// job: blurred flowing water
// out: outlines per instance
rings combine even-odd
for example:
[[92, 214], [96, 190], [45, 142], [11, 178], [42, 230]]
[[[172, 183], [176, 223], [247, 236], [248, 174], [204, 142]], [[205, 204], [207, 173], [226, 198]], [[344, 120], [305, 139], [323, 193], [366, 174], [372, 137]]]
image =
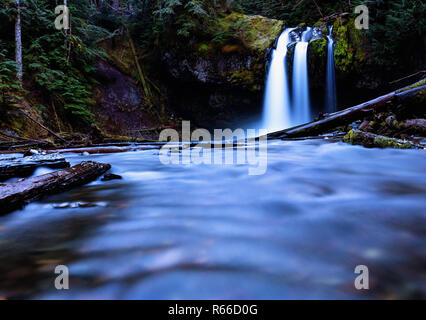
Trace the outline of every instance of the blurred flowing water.
[[294, 53], [293, 70], [293, 102], [292, 109], [294, 110], [292, 115], [293, 119], [292, 124], [298, 125], [312, 121], [311, 117], [310, 98], [309, 89], [308, 56], [308, 51], [309, 41], [312, 35], [312, 28], [308, 27], [302, 34], [300, 41], [297, 42]]
[[288, 28], [279, 36], [277, 43], [277, 47], [273, 50], [269, 69], [265, 86], [263, 120], [262, 126], [270, 132], [278, 131], [291, 126], [291, 115], [290, 96], [287, 72], [287, 46], [290, 41], [289, 33], [295, 29], [293, 28]]
[[[424, 152], [415, 150], [369, 149], [321, 140], [299, 141], [270, 141], [268, 147], [268, 169], [265, 175], [249, 176], [245, 165], [164, 165], [159, 162], [157, 150], [86, 156], [75, 154], [67, 156], [73, 165], [85, 159], [112, 164], [112, 173], [122, 175], [123, 179], [103, 182], [99, 180], [62, 194], [46, 197], [6, 216], [0, 217], [0, 298], [103, 299], [286, 299], [293, 298], [314, 299], [426, 298], [426, 164]], [[59, 264], [68, 265], [70, 273], [70, 290], [57, 291], [54, 286], [54, 267]], [[354, 288], [355, 265], [367, 265], [370, 271], [370, 290], [359, 291]]]
[[328, 46], [327, 53], [327, 64], [326, 87], [326, 99], [325, 104], [327, 113], [332, 113], [337, 111], [337, 99], [336, 86], [335, 71], [334, 48], [335, 42], [332, 35], [333, 26], [329, 26], [329, 34], [327, 37]]

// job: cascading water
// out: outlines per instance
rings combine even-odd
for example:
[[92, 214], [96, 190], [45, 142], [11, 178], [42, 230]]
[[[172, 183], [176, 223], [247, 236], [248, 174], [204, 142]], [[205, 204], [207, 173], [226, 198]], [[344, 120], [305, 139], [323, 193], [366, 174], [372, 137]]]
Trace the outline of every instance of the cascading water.
[[329, 28], [329, 35], [327, 36], [328, 42], [327, 64], [326, 89], [326, 99], [325, 103], [326, 107], [326, 112], [329, 113], [336, 112], [337, 110], [336, 84], [335, 77], [335, 72], [334, 49], [334, 40], [332, 37], [332, 32], [333, 28], [331, 25]]
[[[311, 38], [315, 41], [324, 37], [318, 29], [307, 27], [298, 40], [294, 48], [292, 95], [291, 99], [286, 67], [287, 51], [287, 47], [293, 39], [297, 38], [297, 31], [291, 32], [297, 28], [288, 28], [281, 34], [278, 40], [276, 49], [272, 53], [271, 62], [266, 82], [265, 93], [263, 117], [263, 128], [267, 129], [269, 132], [276, 131], [311, 121], [312, 117], [309, 89], [308, 58], [308, 48]], [[328, 43], [327, 74], [326, 110], [328, 113], [336, 111], [337, 107], [334, 60], [334, 40], [332, 37], [332, 28], [329, 28]]]
[[294, 28], [289, 28], [282, 33], [278, 40], [276, 49], [273, 51], [265, 88], [263, 123], [264, 128], [271, 132], [283, 129], [291, 126], [289, 89], [288, 84], [286, 65], [287, 46], [290, 40], [289, 34]]
[[293, 124], [300, 124], [308, 122], [311, 120], [310, 100], [309, 93], [308, 67], [307, 58], [308, 45], [312, 34], [312, 29], [308, 27], [306, 31], [303, 32], [300, 41], [296, 45], [294, 54], [293, 73], [293, 118]]

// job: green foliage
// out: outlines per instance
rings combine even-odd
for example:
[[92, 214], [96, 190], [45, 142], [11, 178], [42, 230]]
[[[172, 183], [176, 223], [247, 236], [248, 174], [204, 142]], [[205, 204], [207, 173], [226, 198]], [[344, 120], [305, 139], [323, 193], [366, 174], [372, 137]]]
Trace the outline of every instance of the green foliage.
[[7, 51], [4, 47], [4, 43], [0, 40], [0, 111], [4, 107], [9, 105], [13, 103], [16, 98], [22, 98], [20, 96], [23, 92], [16, 78], [16, 69], [17, 69], [15, 61], [8, 58], [7, 55]]
[[44, 0], [26, 0], [26, 9], [22, 15], [23, 42], [32, 44], [24, 47], [24, 73], [31, 75], [34, 82], [50, 101], [63, 109], [68, 118], [88, 123], [93, 121], [90, 106], [94, 104], [91, 92], [94, 81], [91, 74], [94, 70], [94, 62], [97, 57], [102, 56], [102, 52], [94, 46], [97, 38], [107, 35], [107, 31], [93, 24], [90, 20], [90, 9], [84, 1], [69, 1], [72, 31], [66, 34], [62, 31], [55, 29], [53, 23], [56, 17], [53, 12], [55, 2]]
[[349, 6], [350, 1], [343, 1], [327, 0], [315, 1], [319, 5], [319, 9], [312, 0], [241, 0], [235, 0], [234, 8], [248, 14], [256, 14], [277, 19], [286, 21], [289, 25], [296, 26], [302, 23], [312, 25], [324, 16], [330, 15], [334, 13], [343, 12], [349, 12], [352, 10]]
[[425, 66], [425, 47], [426, 39], [424, 32], [426, 29], [425, 14], [426, 4], [421, 0], [408, 0], [392, 1], [369, 0], [365, 1], [355, 1], [354, 5], [361, 4], [367, 5], [369, 9], [370, 21], [370, 28], [366, 32], [371, 44], [371, 48], [373, 53], [372, 57], [371, 64], [380, 66], [391, 72], [406, 72], [410, 69], [416, 70], [416, 68]]
[[[92, 76], [96, 59], [103, 56], [103, 52], [95, 46], [97, 40], [110, 34], [107, 30], [97, 25], [91, 8], [85, 0], [68, 0], [71, 16], [71, 31], [67, 33], [55, 29], [54, 22], [56, 17], [54, 10], [58, 2], [51, 0], [21, 0], [21, 22], [23, 49], [23, 57], [24, 77], [26, 82], [30, 81], [42, 94], [48, 105], [54, 103], [58, 110], [72, 122], [81, 123], [89, 123], [93, 121], [90, 107], [94, 104], [91, 91], [95, 82]], [[16, 80], [13, 72], [7, 72], [13, 67], [14, 47], [13, 33], [16, 11], [12, 0], [2, 0], [6, 5], [0, 12], [1, 38], [8, 42], [0, 57], [1, 63], [1, 78], [2, 87], [16, 88]], [[9, 19], [3, 19], [7, 14]], [[12, 29], [12, 38], [9, 34]]]
[[189, 1], [171, 0], [157, 0], [155, 6], [157, 9], [153, 10], [154, 22], [154, 31], [160, 33], [170, 28], [174, 28], [176, 31], [176, 35], [187, 39], [192, 33], [202, 29], [204, 27], [208, 26], [211, 11], [206, 0], [193, 0]]
[[[320, 1], [304, 0], [235, 0], [233, 7], [247, 14], [258, 14], [286, 21], [289, 26], [296, 26], [302, 23], [313, 25], [322, 18], [334, 14], [349, 13], [351, 18], [355, 19], [354, 8], [358, 5], [365, 5], [369, 8], [370, 26], [368, 30], [362, 31], [368, 41], [370, 54], [367, 62], [372, 66], [377, 66], [387, 73], [405, 73], [425, 67], [425, 45], [426, 39], [424, 35], [425, 27], [425, 2], [421, 0], [398, 0], [394, 1], [374, 0], [360, 0], [346, 1], [324, 0]], [[350, 64], [354, 54], [360, 54], [357, 59], [362, 60], [366, 52], [352, 46], [355, 53], [342, 51], [351, 48], [350, 44], [346, 42], [337, 46], [337, 52], [344, 58], [346, 64]], [[345, 36], [347, 40], [355, 40], [354, 46], [362, 44], [356, 39], [351, 39], [353, 33], [357, 38], [359, 31], [352, 29], [347, 31], [352, 34]], [[346, 70], [349, 66], [343, 66]]]

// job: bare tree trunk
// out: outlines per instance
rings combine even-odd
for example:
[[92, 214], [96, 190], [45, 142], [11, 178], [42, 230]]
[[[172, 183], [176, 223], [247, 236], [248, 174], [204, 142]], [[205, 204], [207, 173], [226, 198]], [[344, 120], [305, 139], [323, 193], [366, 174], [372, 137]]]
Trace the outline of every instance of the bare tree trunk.
[[22, 87], [23, 70], [22, 51], [22, 47], [21, 26], [20, 5], [20, 0], [15, 0], [15, 2], [17, 9], [17, 14], [15, 26], [15, 33], [16, 51], [16, 55], [17, 75], [16, 73], [20, 86]]
[[[65, 57], [67, 60], [68, 63], [68, 48], [69, 44], [67, 40], [68, 29], [66, 29], [64, 28], [63, 30], [65, 38], [64, 42], [65, 52]], [[64, 0], [63, 3], [63, 4], [66, 9], [67, 5], [67, 0]], [[69, 26], [70, 20], [68, 15], [67, 20], [68, 24], [68, 28]]]

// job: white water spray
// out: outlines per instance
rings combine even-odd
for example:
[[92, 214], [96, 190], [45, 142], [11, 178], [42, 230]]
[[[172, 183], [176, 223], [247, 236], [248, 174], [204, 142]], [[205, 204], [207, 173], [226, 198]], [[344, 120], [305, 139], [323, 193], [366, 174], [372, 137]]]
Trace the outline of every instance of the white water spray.
[[278, 40], [276, 49], [272, 52], [272, 56], [266, 83], [264, 103], [263, 126], [269, 132], [280, 130], [291, 126], [290, 109], [290, 101], [286, 66], [287, 46], [290, 40], [289, 33], [295, 28], [289, 28], [282, 33]]
[[296, 45], [294, 54], [293, 71], [293, 117], [292, 122], [296, 125], [305, 123], [311, 120], [310, 100], [309, 93], [308, 66], [307, 59], [307, 54], [309, 42], [312, 34], [312, 29], [308, 27], [302, 34], [301, 40]]
[[333, 28], [331, 25], [329, 28], [329, 35], [327, 36], [328, 42], [327, 65], [326, 89], [326, 98], [325, 105], [327, 113], [332, 113], [337, 111], [337, 103], [336, 88], [335, 71], [334, 48], [334, 40], [332, 37], [332, 32]]

